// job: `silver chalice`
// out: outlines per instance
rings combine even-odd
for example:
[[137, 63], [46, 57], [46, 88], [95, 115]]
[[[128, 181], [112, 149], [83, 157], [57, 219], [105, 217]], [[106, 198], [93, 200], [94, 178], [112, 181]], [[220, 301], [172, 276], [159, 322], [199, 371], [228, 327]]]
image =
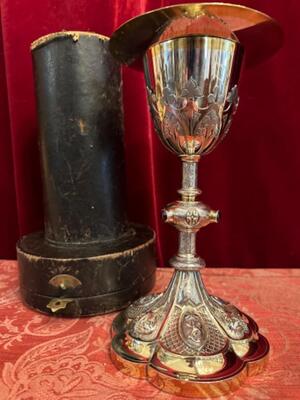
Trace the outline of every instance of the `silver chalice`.
[[[268, 55], [279, 46], [280, 30], [277, 24], [266, 15], [245, 7], [215, 3], [174, 6], [156, 10], [138, 17], [124, 24], [112, 36], [110, 47], [113, 54], [122, 62], [129, 63], [142, 56], [149, 105], [156, 131], [164, 145], [181, 159], [183, 171], [180, 199], [168, 205], [162, 212], [164, 221], [174, 226], [179, 232], [179, 246], [177, 254], [169, 261], [174, 270], [173, 276], [165, 292], [146, 296], [136, 301], [116, 318], [113, 325], [114, 336], [112, 342], [111, 352], [114, 363], [125, 373], [135, 377], [147, 377], [151, 383], [165, 391], [191, 397], [219, 396], [236, 390], [247, 376], [260, 372], [266, 361], [269, 350], [268, 340], [259, 333], [257, 325], [254, 320], [230, 303], [207, 292], [199, 272], [206, 264], [196, 253], [196, 235], [199, 229], [211, 223], [218, 222], [219, 214], [197, 199], [201, 192], [197, 186], [197, 169], [200, 158], [210, 152], [226, 135], [238, 104], [238, 81], [245, 47], [247, 57], [247, 41], [255, 31], [262, 34], [262, 39], [257, 45], [258, 53]], [[277, 43], [270, 52], [265, 34], [271, 31], [277, 33]], [[256, 55], [253, 46], [246, 63], [251, 64]], [[243, 38], [243, 44], [239, 39], [239, 32]]]

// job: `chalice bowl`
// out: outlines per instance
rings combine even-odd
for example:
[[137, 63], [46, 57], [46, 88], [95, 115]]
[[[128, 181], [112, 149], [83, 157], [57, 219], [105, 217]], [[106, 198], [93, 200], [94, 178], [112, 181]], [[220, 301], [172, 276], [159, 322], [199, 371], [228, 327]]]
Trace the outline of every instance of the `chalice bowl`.
[[[198, 200], [200, 192], [197, 186], [197, 167], [201, 157], [213, 150], [227, 133], [238, 104], [238, 81], [245, 47], [247, 53], [247, 42], [242, 44], [238, 38], [239, 31], [243, 32], [260, 27], [259, 32], [279, 31], [278, 25], [267, 16], [249, 8], [216, 3], [206, 4], [202, 3], [174, 6], [156, 10], [138, 17], [126, 23], [113, 34], [111, 41], [111, 50], [122, 62], [129, 63], [142, 54], [148, 101], [156, 131], [164, 145], [181, 159], [183, 169], [182, 186], [179, 192], [181, 198], [165, 208], [162, 213], [164, 221], [174, 226], [179, 232], [179, 252], [169, 261], [174, 270], [171, 281], [163, 293], [151, 294], [136, 301], [118, 315], [113, 324], [114, 335], [111, 348], [112, 360], [122, 372], [135, 377], [147, 377], [152, 384], [165, 391], [191, 397], [210, 397], [223, 395], [237, 389], [247, 376], [259, 373], [265, 365], [269, 351], [268, 340], [259, 333], [257, 325], [253, 319], [225, 300], [208, 293], [202, 281], [200, 271], [206, 264], [196, 253], [196, 235], [199, 229], [211, 223], [218, 222], [219, 214]], [[258, 45], [267, 48], [266, 36], [262, 34], [262, 40]]]

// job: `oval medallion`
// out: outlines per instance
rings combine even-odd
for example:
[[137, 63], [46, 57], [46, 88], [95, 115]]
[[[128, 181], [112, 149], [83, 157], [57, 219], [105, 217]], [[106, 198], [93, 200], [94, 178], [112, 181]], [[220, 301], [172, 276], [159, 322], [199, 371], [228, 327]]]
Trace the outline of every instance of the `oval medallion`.
[[201, 317], [199, 314], [192, 310], [185, 310], [181, 315], [179, 319], [179, 333], [183, 341], [190, 347], [198, 350], [202, 348], [206, 341], [207, 337], [207, 332]]

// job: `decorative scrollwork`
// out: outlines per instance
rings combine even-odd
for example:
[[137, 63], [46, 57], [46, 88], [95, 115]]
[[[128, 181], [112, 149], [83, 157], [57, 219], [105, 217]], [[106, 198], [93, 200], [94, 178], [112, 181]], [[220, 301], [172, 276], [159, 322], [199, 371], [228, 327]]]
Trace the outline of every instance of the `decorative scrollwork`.
[[210, 79], [206, 79], [202, 89], [194, 78], [190, 77], [179, 94], [169, 86], [164, 87], [162, 96], [157, 96], [148, 86], [148, 100], [156, 129], [164, 144], [174, 152], [178, 154], [205, 154], [212, 150], [222, 136], [228, 132], [232, 116], [238, 104], [237, 86], [232, 87], [226, 98], [223, 93], [219, 90], [216, 78]]
[[225, 303], [221, 305], [212, 295], [211, 300], [212, 312], [214, 316], [219, 323], [228, 335], [233, 339], [239, 340], [243, 339], [248, 336], [249, 333], [248, 322], [247, 318], [242, 314], [239, 311], [236, 307], [229, 303]]
[[125, 310], [126, 318], [132, 319], [136, 317], [145, 313], [153, 307], [158, 305], [159, 302], [159, 306], [163, 295], [164, 294], [161, 293], [157, 294], [151, 294], [147, 296], [139, 298], [139, 299], [134, 302]]
[[156, 309], [150, 310], [134, 322], [130, 327], [129, 331], [132, 337], [136, 338], [140, 338], [147, 341], [150, 341], [155, 339], [158, 333], [162, 323], [164, 319], [164, 314], [166, 306], [165, 305]]

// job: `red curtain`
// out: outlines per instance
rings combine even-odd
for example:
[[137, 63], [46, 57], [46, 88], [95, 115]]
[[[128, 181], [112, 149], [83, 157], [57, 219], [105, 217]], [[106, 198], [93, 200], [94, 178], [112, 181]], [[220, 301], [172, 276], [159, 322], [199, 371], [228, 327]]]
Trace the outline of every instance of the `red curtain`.
[[[281, 23], [285, 34], [285, 46], [268, 61], [250, 70], [244, 70], [241, 80], [240, 94], [241, 98], [240, 105], [228, 137], [215, 151], [200, 162], [200, 185], [203, 191], [202, 200], [222, 213], [221, 223], [207, 227], [199, 235], [199, 252], [211, 266], [296, 267], [300, 266], [300, 166], [299, 149], [300, 145], [298, 100], [300, 91], [299, 56], [300, 25], [298, 18], [300, 7], [296, 0], [239, 0], [242, 4], [261, 10], [271, 15]], [[156, 8], [176, 3], [176, 1], [147, 0], [1, 0], [2, 40], [0, 44], [0, 112], [1, 124], [0, 147], [0, 257], [15, 258], [15, 242], [19, 236], [42, 228], [43, 224], [42, 196], [37, 138], [37, 128], [31, 58], [29, 47], [31, 42], [42, 35], [61, 30], [88, 30], [110, 35], [118, 25], [137, 14]], [[180, 186], [180, 162], [160, 144], [154, 132], [147, 107], [142, 73], [126, 68], [124, 72], [124, 98], [128, 195], [128, 212], [130, 219], [151, 225], [157, 232], [157, 245], [159, 264], [166, 265], [168, 258], [176, 251], [177, 235], [175, 230], [161, 222], [160, 211], [163, 206], [177, 197], [176, 191]]]

